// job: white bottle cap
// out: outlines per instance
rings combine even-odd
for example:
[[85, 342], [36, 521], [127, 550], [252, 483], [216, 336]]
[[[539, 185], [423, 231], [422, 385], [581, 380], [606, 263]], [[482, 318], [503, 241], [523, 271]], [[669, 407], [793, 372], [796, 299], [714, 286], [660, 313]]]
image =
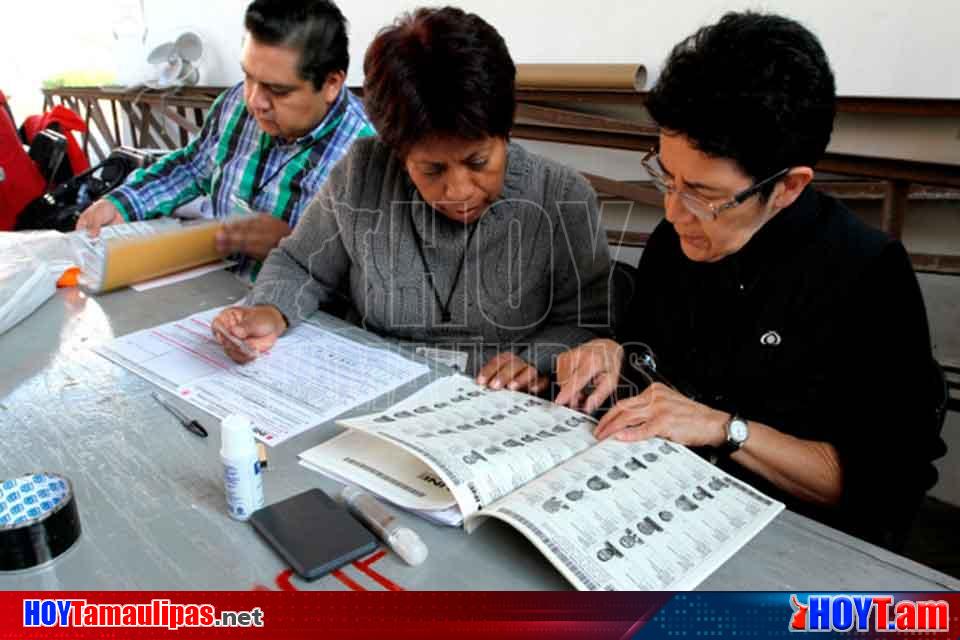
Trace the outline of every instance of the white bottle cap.
[[401, 527], [392, 535], [388, 543], [393, 550], [408, 564], [412, 566], [417, 566], [426, 560], [428, 556], [428, 550], [426, 546], [415, 532], [410, 529], [405, 527]]
[[231, 459], [248, 457], [257, 455], [254, 435], [251, 422], [247, 416], [238, 414], [231, 414], [221, 421], [221, 457]]

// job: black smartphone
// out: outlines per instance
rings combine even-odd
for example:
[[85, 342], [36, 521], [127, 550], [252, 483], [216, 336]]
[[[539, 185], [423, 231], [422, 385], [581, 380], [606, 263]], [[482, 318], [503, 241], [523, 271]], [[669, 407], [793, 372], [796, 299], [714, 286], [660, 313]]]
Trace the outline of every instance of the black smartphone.
[[254, 512], [250, 519], [252, 525], [303, 579], [314, 580], [374, 551], [380, 545], [376, 537], [342, 506], [321, 490], [314, 488]]

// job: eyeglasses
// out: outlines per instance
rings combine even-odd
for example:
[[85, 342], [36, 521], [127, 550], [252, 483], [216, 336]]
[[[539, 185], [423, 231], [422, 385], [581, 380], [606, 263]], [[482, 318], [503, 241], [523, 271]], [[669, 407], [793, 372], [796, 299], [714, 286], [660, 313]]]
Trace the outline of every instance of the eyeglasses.
[[703, 220], [708, 221], [715, 219], [721, 212], [740, 205], [761, 191], [763, 187], [780, 179], [789, 172], [789, 168], [785, 168], [770, 176], [737, 193], [729, 200], [720, 204], [716, 204], [690, 192], [678, 190], [673, 183], [660, 163], [658, 152], [654, 149], [648, 152], [640, 162], [650, 176], [655, 187], [664, 194], [676, 193], [687, 210], [694, 215]]

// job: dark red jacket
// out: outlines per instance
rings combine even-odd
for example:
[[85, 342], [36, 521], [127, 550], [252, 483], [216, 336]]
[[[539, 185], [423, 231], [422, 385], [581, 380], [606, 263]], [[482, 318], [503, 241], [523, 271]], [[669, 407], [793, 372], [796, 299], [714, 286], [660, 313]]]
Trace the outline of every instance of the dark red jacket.
[[9, 231], [13, 230], [17, 216], [26, 205], [44, 192], [46, 184], [38, 169], [23, 148], [14, 123], [7, 109], [5, 95], [0, 91], [0, 231]]

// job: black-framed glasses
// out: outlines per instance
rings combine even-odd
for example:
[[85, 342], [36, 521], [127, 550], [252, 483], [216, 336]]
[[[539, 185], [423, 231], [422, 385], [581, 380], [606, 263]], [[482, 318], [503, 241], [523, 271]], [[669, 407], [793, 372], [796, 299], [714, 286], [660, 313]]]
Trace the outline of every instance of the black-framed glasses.
[[664, 194], [676, 193], [687, 210], [694, 215], [703, 220], [709, 221], [714, 219], [725, 210], [741, 205], [747, 200], [760, 192], [765, 186], [782, 178], [790, 171], [789, 166], [739, 192], [725, 202], [718, 204], [707, 200], [702, 197], [687, 191], [678, 190], [661, 165], [657, 149], [652, 149], [641, 159], [641, 164], [650, 176], [655, 187]]

